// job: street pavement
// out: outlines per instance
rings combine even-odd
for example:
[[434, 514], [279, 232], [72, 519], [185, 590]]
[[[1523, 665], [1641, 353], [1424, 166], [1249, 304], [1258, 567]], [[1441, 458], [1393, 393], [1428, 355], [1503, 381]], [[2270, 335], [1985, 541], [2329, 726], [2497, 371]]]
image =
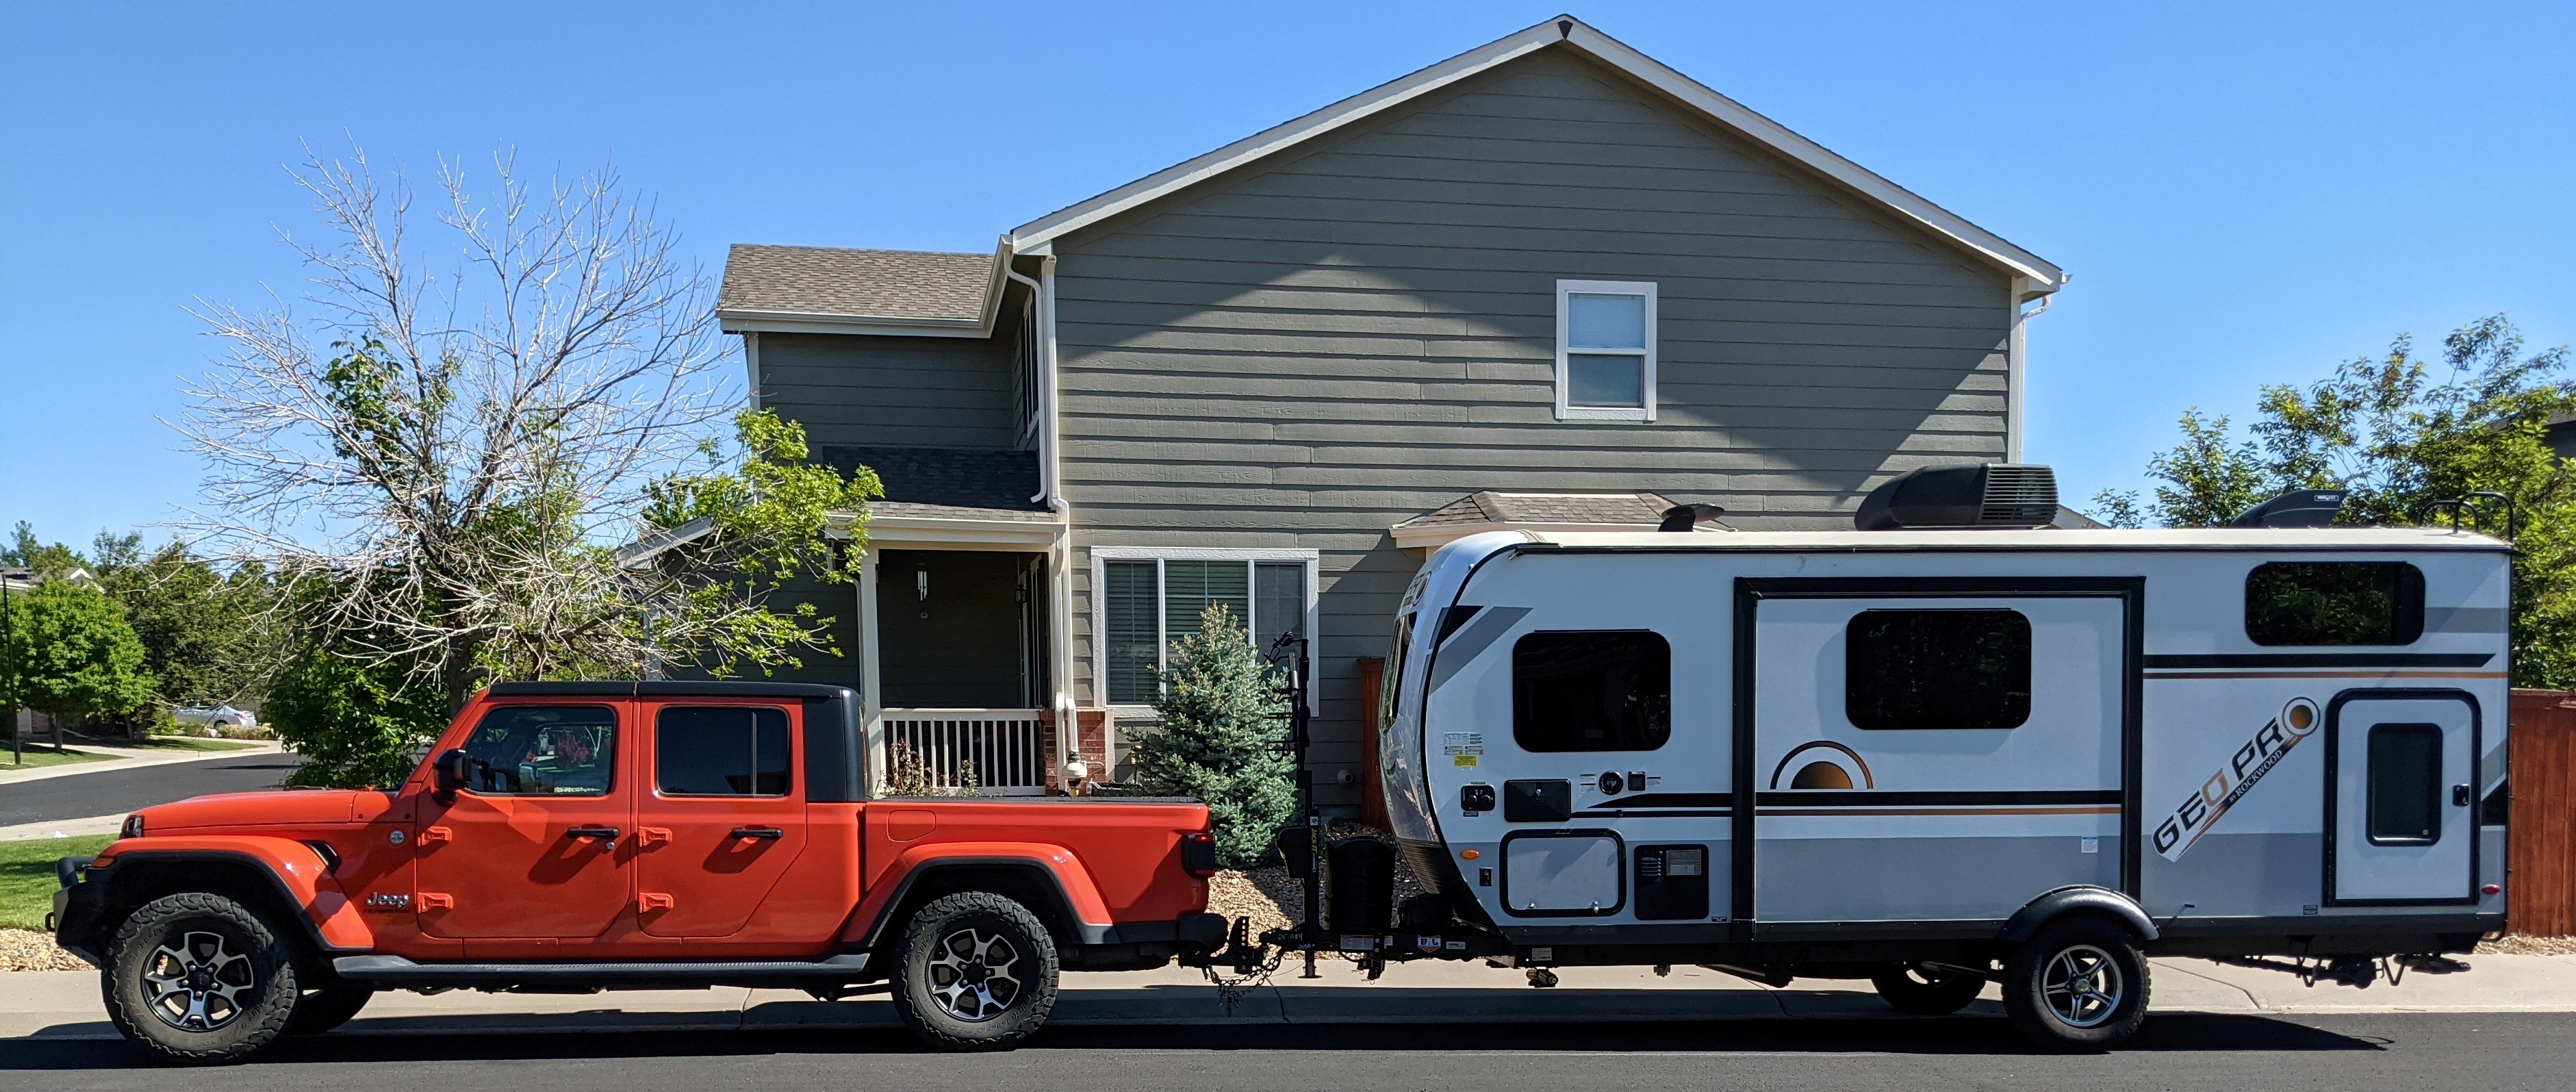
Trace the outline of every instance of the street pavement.
[[0, 828], [117, 814], [198, 795], [277, 788], [301, 760], [296, 756], [264, 750], [216, 753], [195, 758], [120, 764], [93, 772], [75, 767], [52, 767], [44, 771], [54, 776], [0, 782]]

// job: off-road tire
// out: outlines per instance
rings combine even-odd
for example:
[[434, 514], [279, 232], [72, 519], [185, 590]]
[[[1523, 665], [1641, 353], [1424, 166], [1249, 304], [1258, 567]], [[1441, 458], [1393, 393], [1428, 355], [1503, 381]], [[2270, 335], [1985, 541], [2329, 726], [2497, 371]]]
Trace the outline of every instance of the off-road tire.
[[[1045, 925], [1023, 904], [998, 894], [977, 891], [948, 895], [919, 908], [905, 925], [893, 949], [891, 992], [896, 1010], [907, 1027], [928, 1046], [945, 1052], [1011, 1050], [1043, 1026], [1057, 996], [1059, 955]], [[1001, 966], [1015, 986], [993, 1014], [971, 1019], [959, 1014], [958, 963], [1000, 951], [991, 947], [994, 941], [1007, 946], [1010, 960]]]
[[339, 981], [302, 995], [285, 1030], [285, 1034], [295, 1036], [323, 1034], [342, 1026], [362, 1010], [371, 999], [375, 990], [369, 987]]
[[1899, 963], [1886, 966], [1873, 975], [1871, 981], [1884, 1000], [1898, 1010], [1916, 1015], [1939, 1016], [1954, 1014], [1978, 998], [1985, 984], [1980, 978], [1929, 971], [1915, 965]]
[[[296, 948], [285, 934], [258, 912], [230, 898], [204, 893], [179, 893], [150, 901], [127, 918], [115, 935], [101, 979], [106, 1010], [122, 1034], [163, 1060], [189, 1065], [226, 1064], [244, 1061], [274, 1043], [286, 1030], [301, 994]], [[236, 994], [229, 1016], [205, 1030], [184, 1029], [156, 1014], [145, 976], [155, 971], [163, 948], [186, 945], [191, 933], [220, 937], [226, 957], [240, 957], [251, 981]]]
[[[2053, 1053], [2097, 1052], [2114, 1048], [2135, 1034], [2146, 1016], [2149, 996], [2148, 966], [2127, 929], [2102, 918], [2087, 916], [2056, 920], [2013, 949], [2008, 958], [2001, 988], [2005, 1007], [2013, 1028], [2035, 1047]], [[2088, 966], [2098, 968], [2093, 974], [2072, 976], [2090, 982], [2093, 994], [2068, 989], [2069, 971]], [[2119, 981], [2110, 984], [2099, 969], [2105, 969]], [[2071, 1020], [2066, 1012], [2071, 1006], [2078, 1012]], [[2102, 1000], [2113, 991], [2117, 999]]]

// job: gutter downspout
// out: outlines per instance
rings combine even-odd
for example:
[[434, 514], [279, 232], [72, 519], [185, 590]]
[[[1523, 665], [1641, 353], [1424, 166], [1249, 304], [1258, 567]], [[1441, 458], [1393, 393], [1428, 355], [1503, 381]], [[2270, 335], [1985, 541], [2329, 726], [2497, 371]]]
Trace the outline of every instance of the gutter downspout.
[[[1033, 279], [1011, 268], [1007, 254], [1002, 265], [1005, 276], [1030, 288], [1034, 301], [1031, 336], [1039, 337], [1038, 385], [1041, 490], [1029, 500], [1042, 503], [1066, 520], [1050, 551], [1051, 669], [1059, 767], [1080, 751], [1079, 708], [1072, 692], [1071, 607], [1072, 550], [1068, 507], [1061, 495], [1058, 362], [1055, 316], [1055, 257], [1043, 254], [1039, 278]], [[1109, 754], [1083, 756], [1094, 768], [1093, 777], [1105, 780], [1109, 775]], [[1112, 725], [1104, 724], [1104, 749], [1109, 748]]]
[[2039, 295], [2039, 306], [2025, 311], [2023, 307], [2033, 283], [2029, 277], [2012, 278], [2009, 305], [2012, 309], [2007, 346], [2006, 463], [2023, 462], [2026, 410], [2027, 352], [2025, 326], [2027, 320], [2046, 312], [2053, 301], [2054, 291]]

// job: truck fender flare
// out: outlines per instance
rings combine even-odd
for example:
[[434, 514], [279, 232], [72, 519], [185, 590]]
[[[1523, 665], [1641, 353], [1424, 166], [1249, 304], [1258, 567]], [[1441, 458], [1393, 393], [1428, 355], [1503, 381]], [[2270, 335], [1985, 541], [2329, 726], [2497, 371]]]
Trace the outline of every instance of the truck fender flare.
[[1060, 912], [1083, 944], [1115, 943], [1117, 931], [1104, 901], [1079, 859], [1063, 847], [1014, 843], [943, 843], [912, 848], [899, 855], [887, 872], [901, 877], [891, 884], [880, 884], [875, 892], [862, 900], [843, 939], [868, 950], [877, 947], [898, 924], [892, 916], [920, 880], [940, 873], [975, 868], [1003, 868], [1030, 875], [1049, 893], [1056, 905], [1031, 909]]
[[177, 865], [215, 865], [259, 874], [282, 904], [292, 907], [306, 939], [322, 952], [370, 952], [375, 947], [372, 930], [313, 848], [291, 839], [266, 836], [175, 836], [119, 841], [89, 866], [90, 882], [116, 883], [136, 866]]
[[2027, 940], [2049, 922], [2065, 914], [2076, 912], [2097, 912], [2116, 919], [2142, 942], [2159, 940], [2160, 931], [2153, 921], [2135, 901], [2121, 892], [2095, 885], [2071, 885], [2043, 893], [2007, 919], [1998, 939], [2015, 943]]

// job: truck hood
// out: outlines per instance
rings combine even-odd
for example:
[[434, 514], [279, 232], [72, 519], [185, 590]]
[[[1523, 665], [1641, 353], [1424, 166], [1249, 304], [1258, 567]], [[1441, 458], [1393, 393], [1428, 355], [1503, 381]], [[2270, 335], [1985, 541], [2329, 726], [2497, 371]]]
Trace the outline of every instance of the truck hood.
[[360, 795], [383, 797], [383, 793], [358, 790], [295, 790], [247, 792], [207, 795], [141, 809], [146, 836], [217, 827], [274, 826], [347, 823], [354, 819]]

